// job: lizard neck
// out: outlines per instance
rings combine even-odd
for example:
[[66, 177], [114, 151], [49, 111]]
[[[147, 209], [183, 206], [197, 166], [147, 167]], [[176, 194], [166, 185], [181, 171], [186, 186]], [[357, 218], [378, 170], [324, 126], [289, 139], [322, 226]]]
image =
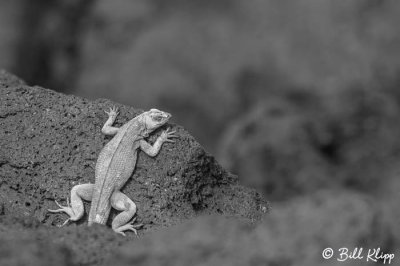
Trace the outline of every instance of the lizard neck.
[[131, 120], [127, 126], [126, 132], [128, 135], [129, 136], [136, 136], [136, 138], [144, 138], [148, 137], [151, 132], [150, 132], [146, 126], [146, 124], [141, 121], [140, 117], [138, 117], [136, 118]]

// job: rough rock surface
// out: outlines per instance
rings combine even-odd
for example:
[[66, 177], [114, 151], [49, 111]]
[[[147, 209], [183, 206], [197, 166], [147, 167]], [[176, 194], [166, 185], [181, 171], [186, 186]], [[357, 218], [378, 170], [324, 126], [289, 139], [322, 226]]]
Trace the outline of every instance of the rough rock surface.
[[[56, 208], [54, 200], [64, 203], [73, 186], [80, 183], [94, 182], [94, 168], [98, 154], [109, 138], [101, 134], [100, 130], [107, 117], [103, 111], [114, 105], [121, 110], [116, 122], [118, 127], [139, 113], [141, 111], [103, 99], [91, 101], [73, 96], [63, 95], [44, 88], [27, 86], [16, 77], [2, 71], [0, 75], [0, 198], [0, 250], [2, 254], [13, 245], [26, 244], [29, 253], [39, 261], [52, 264], [55, 260], [62, 260], [65, 265], [73, 263], [91, 265], [100, 263], [118, 243], [135, 240], [132, 236], [122, 239], [104, 226], [94, 226], [89, 229], [86, 225], [89, 204], [86, 205], [86, 214], [81, 222], [61, 229], [54, 227], [68, 218], [63, 214], [49, 214], [46, 209]], [[145, 224], [142, 233], [176, 224], [202, 214], [218, 214], [246, 218], [252, 221], [259, 220], [264, 212], [268, 209], [268, 204], [254, 191], [239, 185], [236, 177], [227, 172], [180, 126], [169, 124], [179, 136], [175, 144], [165, 144], [157, 158], [150, 158], [140, 152], [135, 173], [122, 190], [138, 205], [138, 222]], [[149, 141], [154, 141], [160, 131], [156, 131]], [[52, 250], [45, 256], [39, 255], [50, 248]], [[72, 252], [73, 256], [66, 256], [64, 250]], [[5, 239], [9, 239], [10, 245], [5, 244]], [[117, 213], [111, 212], [111, 218]]]

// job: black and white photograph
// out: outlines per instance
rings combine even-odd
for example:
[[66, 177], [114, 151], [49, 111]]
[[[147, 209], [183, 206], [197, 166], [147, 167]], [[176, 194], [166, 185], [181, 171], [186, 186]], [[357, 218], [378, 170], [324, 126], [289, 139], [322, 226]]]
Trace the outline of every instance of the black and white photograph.
[[400, 265], [400, 0], [23, 0], [0, 0], [0, 266], [302, 266], [331, 266]]

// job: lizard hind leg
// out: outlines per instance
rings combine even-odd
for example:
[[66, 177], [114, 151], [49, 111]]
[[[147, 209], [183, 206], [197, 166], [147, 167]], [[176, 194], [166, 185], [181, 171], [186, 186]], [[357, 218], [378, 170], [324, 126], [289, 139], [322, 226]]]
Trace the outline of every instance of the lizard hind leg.
[[85, 200], [90, 201], [92, 197], [94, 184], [80, 184], [82, 185], [77, 185], [72, 188], [71, 193], [71, 204], [67, 197], [67, 206], [62, 206], [56, 201], [54, 202], [58, 205], [59, 209], [51, 210], [49, 208], [48, 212], [57, 213], [63, 212], [70, 216], [60, 227], [64, 226], [70, 221], [78, 221], [83, 216], [84, 212], [84, 207], [82, 199]]
[[116, 216], [112, 222], [112, 229], [117, 233], [121, 234], [125, 236], [124, 231], [133, 231], [137, 236], [137, 230], [143, 225], [141, 224], [134, 225], [136, 218], [129, 222], [136, 213], [136, 204], [124, 194], [121, 192], [117, 191], [112, 194], [111, 200], [111, 204], [113, 208], [122, 212]]

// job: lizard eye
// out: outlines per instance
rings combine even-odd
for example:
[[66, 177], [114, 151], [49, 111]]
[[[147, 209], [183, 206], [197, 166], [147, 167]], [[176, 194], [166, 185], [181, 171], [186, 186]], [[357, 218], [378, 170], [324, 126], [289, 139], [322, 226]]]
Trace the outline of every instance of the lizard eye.
[[152, 119], [158, 122], [160, 122], [162, 120], [162, 116], [158, 115], [154, 115], [153, 117], [152, 115]]

